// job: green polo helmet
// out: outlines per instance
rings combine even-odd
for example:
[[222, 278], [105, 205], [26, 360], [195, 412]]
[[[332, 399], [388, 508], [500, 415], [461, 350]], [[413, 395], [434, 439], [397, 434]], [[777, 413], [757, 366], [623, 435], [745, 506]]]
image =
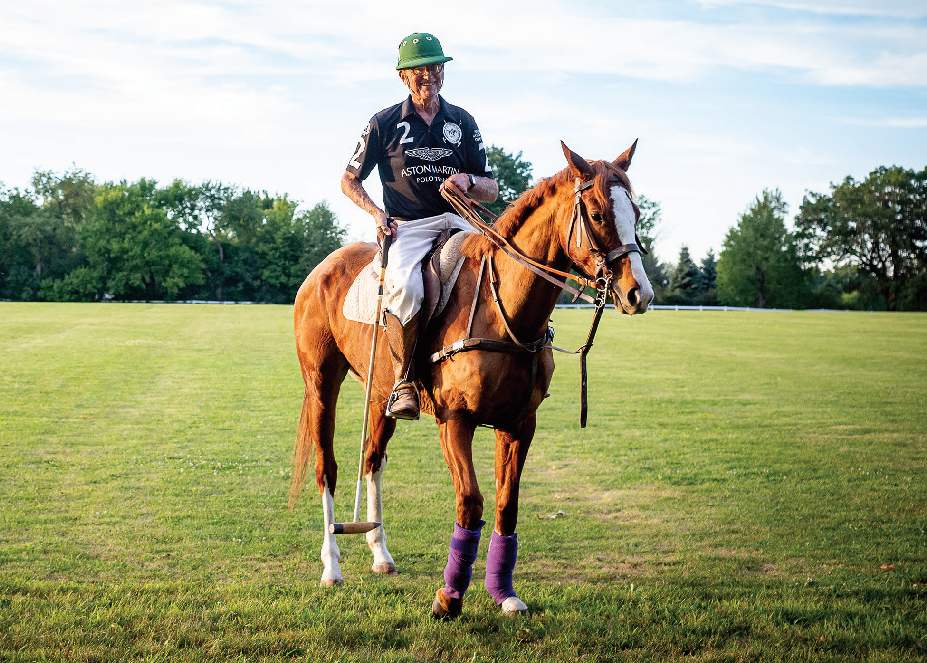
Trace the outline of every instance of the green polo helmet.
[[439, 39], [428, 33], [414, 33], [403, 39], [399, 46], [399, 57], [396, 69], [399, 70], [432, 64], [443, 63], [454, 59], [444, 55]]

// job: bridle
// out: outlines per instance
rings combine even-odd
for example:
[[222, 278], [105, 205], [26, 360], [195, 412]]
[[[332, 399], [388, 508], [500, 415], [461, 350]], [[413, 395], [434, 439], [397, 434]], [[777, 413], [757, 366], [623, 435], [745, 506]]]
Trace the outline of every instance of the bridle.
[[[635, 233], [636, 243], [623, 244], [606, 253], [599, 246], [590, 226], [588, 210], [582, 197], [582, 193], [594, 185], [595, 179], [583, 181], [576, 177], [574, 188], [574, 202], [570, 225], [566, 241], [566, 252], [572, 266], [581, 276], [562, 271], [535, 261], [524, 255], [481, 218], [481, 213], [494, 222], [498, 217], [475, 199], [462, 195], [452, 188], [441, 187], [442, 196], [454, 207], [458, 214], [470, 223], [495, 246], [528, 269], [562, 289], [574, 295], [574, 303], [578, 298], [596, 306], [603, 305], [614, 275], [612, 266], [621, 258], [634, 252], [644, 255], [648, 254]], [[589, 244], [589, 251], [596, 260], [596, 272], [591, 278], [587, 275], [571, 250], [571, 240], [575, 229], [577, 236], [577, 248], [581, 248], [584, 241]], [[590, 287], [596, 290], [597, 296], [594, 300], [583, 292], [566, 284], [566, 279], [577, 282], [581, 288]], [[635, 211], [639, 216], [638, 207], [631, 201]], [[628, 191], [622, 186], [622, 191], [630, 198]]]
[[[591, 229], [588, 210], [582, 196], [583, 192], [593, 186], [595, 180], [591, 179], [584, 182], [576, 177], [574, 185], [574, 206], [569, 230], [567, 236], [567, 245], [566, 250], [573, 266], [578, 271], [582, 271], [577, 261], [573, 256], [571, 250], [571, 241], [574, 234], [574, 229], [577, 238], [576, 247], [581, 248], [585, 239], [596, 262], [595, 282], [604, 277], [610, 281], [613, 275], [613, 264], [622, 258], [634, 252], [645, 256], [647, 252], [642, 246], [639, 238], [635, 231], [635, 242], [618, 246], [606, 253], [600, 248]], [[631, 201], [630, 194], [623, 186], [622, 191], [627, 195], [636, 213], [636, 221], [639, 216], [639, 208]]]
[[[603, 251], [596, 241], [590, 224], [588, 210], [582, 196], [583, 192], [593, 186], [595, 179], [583, 181], [576, 177], [574, 188], [574, 203], [570, 225], [566, 240], [566, 252], [573, 268], [584, 275], [582, 267], [572, 253], [571, 242], [575, 228], [577, 237], [577, 248], [581, 248], [585, 240], [597, 264], [594, 278], [567, 273], [537, 262], [524, 255], [481, 218], [480, 212], [495, 222], [498, 218], [479, 202], [448, 187], [442, 187], [441, 193], [457, 212], [494, 245], [528, 269], [562, 289], [574, 295], [574, 300], [581, 298], [595, 306], [595, 311], [586, 342], [576, 351], [565, 350], [549, 344], [553, 339], [553, 330], [548, 326], [543, 337], [531, 343], [522, 343], [512, 334], [496, 293], [491, 261], [484, 256], [480, 266], [465, 338], [443, 348], [429, 357], [432, 362], [440, 362], [461, 351], [480, 349], [498, 352], [527, 352], [535, 355], [532, 367], [532, 381], [537, 362], [536, 354], [545, 348], [580, 355], [581, 369], [581, 402], [580, 427], [586, 427], [588, 405], [586, 356], [591, 348], [614, 275], [613, 266], [619, 259], [632, 253], [647, 254], [636, 234], [634, 243], [623, 244], [607, 252]], [[470, 333], [485, 264], [490, 275], [490, 287], [503, 324], [512, 342], [472, 338]], [[581, 287], [592, 286], [597, 291], [594, 299], [560, 279], [569, 279], [577, 282]], [[630, 202], [630, 193], [622, 187]], [[631, 202], [639, 218], [639, 209]]]

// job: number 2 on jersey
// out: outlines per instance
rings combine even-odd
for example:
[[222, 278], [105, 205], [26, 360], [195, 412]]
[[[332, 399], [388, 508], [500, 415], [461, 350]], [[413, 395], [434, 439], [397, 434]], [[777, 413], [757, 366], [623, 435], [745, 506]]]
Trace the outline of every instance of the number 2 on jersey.
[[401, 139], [400, 138], [399, 144], [411, 143], [415, 140], [409, 136], [411, 126], [409, 122], [404, 121], [397, 124], [396, 129], [404, 129], [404, 132]]

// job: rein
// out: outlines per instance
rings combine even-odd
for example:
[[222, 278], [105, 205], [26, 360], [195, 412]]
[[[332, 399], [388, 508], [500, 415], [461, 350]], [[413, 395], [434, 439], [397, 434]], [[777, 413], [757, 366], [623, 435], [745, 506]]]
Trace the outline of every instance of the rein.
[[443, 197], [458, 211], [459, 215], [470, 223], [495, 246], [506, 253], [514, 260], [548, 281], [579, 298], [591, 304], [595, 304], [595, 300], [584, 293], [570, 286], [564, 281], [554, 278], [551, 274], [575, 281], [583, 287], [595, 287], [597, 283], [587, 278], [563, 272], [537, 262], [522, 254], [490, 226], [484, 222], [474, 207], [494, 221], [498, 218], [483, 205], [474, 199], [462, 196], [455, 191], [443, 187], [441, 192]]
[[[447, 188], [442, 188], [442, 196], [472, 225], [495, 246], [514, 260], [548, 281], [574, 295], [574, 301], [580, 298], [595, 306], [592, 323], [585, 343], [575, 351], [564, 350], [550, 344], [554, 337], [553, 328], [548, 325], [542, 338], [527, 344], [520, 342], [511, 331], [501, 306], [496, 288], [491, 256], [484, 255], [480, 265], [465, 338], [446, 346], [430, 356], [431, 363], [438, 363], [460, 352], [472, 350], [513, 353], [529, 353], [533, 355], [532, 370], [532, 383], [536, 375], [538, 353], [547, 348], [568, 354], [579, 354], [581, 367], [581, 401], [580, 428], [586, 428], [588, 406], [586, 357], [592, 347], [613, 275], [610, 264], [631, 252], [646, 253], [640, 246], [640, 241], [619, 246], [606, 254], [598, 247], [590, 228], [581, 193], [593, 185], [591, 180], [584, 183], [577, 178], [574, 189], [575, 197], [570, 229], [567, 236], [567, 254], [575, 264], [569, 252], [570, 239], [577, 227], [577, 248], [581, 247], [584, 234], [597, 263], [597, 273], [595, 281], [570, 274], [539, 263], [519, 252], [480, 217], [481, 211], [494, 221], [498, 218], [479, 202]], [[470, 337], [485, 267], [489, 274], [490, 288], [498, 313], [512, 342]], [[575, 281], [583, 287], [590, 286], [596, 289], [595, 300], [551, 274]], [[531, 397], [530, 392], [528, 398], [518, 418], [525, 412]]]

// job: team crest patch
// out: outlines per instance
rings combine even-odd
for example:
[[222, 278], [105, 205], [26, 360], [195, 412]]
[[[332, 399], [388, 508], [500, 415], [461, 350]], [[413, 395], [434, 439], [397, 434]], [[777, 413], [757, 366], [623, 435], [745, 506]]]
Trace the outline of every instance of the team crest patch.
[[405, 152], [407, 156], [415, 157], [425, 161], [434, 162], [453, 154], [452, 150], [445, 148], [433, 148], [424, 147], [407, 150]]
[[452, 144], [459, 145], [462, 139], [462, 130], [458, 124], [451, 122], [446, 122], [443, 128], [443, 133], [446, 140]]

